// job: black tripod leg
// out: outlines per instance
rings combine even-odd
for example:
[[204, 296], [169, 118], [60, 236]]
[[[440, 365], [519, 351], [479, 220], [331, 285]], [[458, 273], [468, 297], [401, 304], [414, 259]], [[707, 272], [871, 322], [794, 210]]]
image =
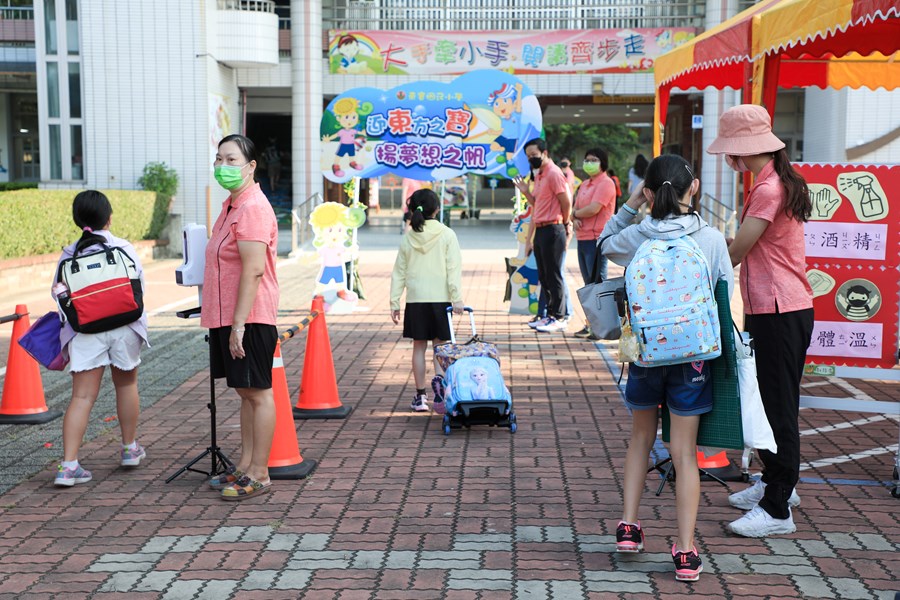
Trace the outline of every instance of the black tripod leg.
[[717, 482], [723, 486], [728, 487], [728, 484], [723, 480], [717, 476], [713, 474], [708, 471], [701, 468], [699, 470], [702, 475], [708, 477], [713, 480]]
[[669, 461], [665, 468], [663, 472], [662, 478], [655, 495], [660, 496], [666, 484], [670, 479], [674, 480], [672, 473], [674, 469], [674, 463], [669, 459]]
[[[215, 455], [211, 448], [208, 448], [181, 468], [168, 478], [166, 479], [165, 483], [169, 483], [180, 475], [189, 470], [207, 475], [210, 473], [191, 468], [195, 464], [201, 460], [209, 454]], [[214, 451], [218, 452], [218, 448]]]

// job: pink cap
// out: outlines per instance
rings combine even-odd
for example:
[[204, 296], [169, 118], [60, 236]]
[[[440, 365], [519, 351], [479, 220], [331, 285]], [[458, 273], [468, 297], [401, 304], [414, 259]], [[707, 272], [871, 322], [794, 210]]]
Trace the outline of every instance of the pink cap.
[[750, 156], [775, 152], [786, 147], [784, 143], [772, 133], [771, 120], [768, 113], [762, 106], [751, 104], [743, 104], [728, 109], [720, 116], [717, 136], [706, 151], [711, 154], [723, 154], [735, 156]]

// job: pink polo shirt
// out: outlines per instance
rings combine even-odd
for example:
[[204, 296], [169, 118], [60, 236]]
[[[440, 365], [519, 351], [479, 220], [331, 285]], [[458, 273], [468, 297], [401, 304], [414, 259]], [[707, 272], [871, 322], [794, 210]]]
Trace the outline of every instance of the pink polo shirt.
[[784, 212], [785, 191], [780, 179], [774, 169], [774, 161], [770, 161], [760, 172], [748, 196], [741, 219], [755, 217], [769, 222], [769, 226], [743, 259], [740, 271], [740, 285], [745, 314], [765, 314], [784, 313], [813, 308], [812, 291], [806, 276], [804, 225]]
[[561, 193], [567, 193], [571, 200], [571, 193], [564, 174], [556, 164], [551, 161], [541, 168], [536, 175], [532, 194], [534, 198], [534, 207], [533, 222], [537, 224], [562, 219], [562, 213], [557, 195]]
[[278, 235], [277, 222], [273, 209], [258, 184], [254, 184], [233, 199], [229, 196], [223, 204], [222, 210], [213, 227], [211, 237], [206, 247], [204, 281], [202, 293], [201, 327], [216, 328], [232, 325], [242, 267], [237, 241], [257, 241], [267, 245], [265, 269], [252, 308], [245, 322], [275, 325], [279, 298], [279, 291], [275, 268]]
[[598, 204], [601, 208], [597, 214], [591, 217], [580, 219], [581, 225], [576, 231], [576, 239], [584, 241], [597, 239], [608, 221], [612, 216], [615, 209], [617, 195], [614, 181], [604, 172], [582, 182], [575, 199], [575, 209], [581, 209], [593, 204]]

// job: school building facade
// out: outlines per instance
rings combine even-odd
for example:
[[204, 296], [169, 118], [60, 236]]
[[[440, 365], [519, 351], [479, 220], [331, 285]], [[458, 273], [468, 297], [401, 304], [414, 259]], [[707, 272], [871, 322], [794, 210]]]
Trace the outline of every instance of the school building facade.
[[[118, 0], [0, 0], [0, 181], [38, 181], [43, 188], [135, 188], [145, 164], [161, 160], [177, 170], [181, 182], [172, 210], [174, 232], [185, 222], [205, 223], [216, 215], [223, 195], [211, 175], [216, 141], [229, 133], [245, 133], [261, 145], [275, 138], [284, 153], [289, 208], [324, 190], [319, 125], [324, 106], [336, 95], [353, 87], [389, 88], [420, 79], [451, 81], [455, 76], [440, 73], [388, 74], [372, 70], [333, 72], [334, 38], [342, 32], [398, 32], [424, 48], [440, 32], [455, 40], [495, 31], [499, 40], [510, 34], [596, 30], [620, 36], [647, 29], [704, 31], [753, 4], [736, 0], [516, 0], [164, 0], [129, 2]], [[900, 163], [900, 112], [897, 95], [883, 90], [805, 90], [783, 90], [777, 105], [775, 132], [786, 141], [793, 159], [810, 162]], [[648, 140], [652, 126], [654, 82], [652, 73], [636, 69], [617, 72], [516, 73], [540, 99], [545, 123], [625, 123], [639, 130]], [[725, 206], [735, 206], [735, 175], [722, 161], [703, 152], [714, 136], [718, 115], [740, 99], [737, 90], [687, 90], [673, 94], [666, 134], [666, 150], [680, 152], [701, 168], [704, 194]], [[461, 44], [455, 57], [464, 60], [466, 48]], [[702, 115], [702, 128], [696, 128], [696, 115]]]

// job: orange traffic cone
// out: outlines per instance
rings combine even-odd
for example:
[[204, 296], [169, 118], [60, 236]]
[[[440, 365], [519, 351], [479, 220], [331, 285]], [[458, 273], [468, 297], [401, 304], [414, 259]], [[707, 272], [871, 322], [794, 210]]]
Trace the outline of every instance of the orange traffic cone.
[[280, 342], [278, 342], [273, 360], [272, 381], [276, 413], [276, 422], [274, 436], [268, 466], [270, 478], [278, 480], [301, 479], [309, 475], [317, 465], [316, 460], [304, 460], [300, 453], [297, 435], [291, 413], [291, 407]]
[[50, 411], [46, 405], [39, 366], [37, 362], [17, 343], [30, 327], [27, 306], [17, 304], [15, 312], [20, 316], [14, 323], [7, 363], [7, 368], [0, 405], [0, 424], [35, 424], [46, 423], [62, 415], [60, 411]]
[[345, 418], [353, 409], [340, 403], [333, 360], [324, 314], [324, 300], [322, 296], [314, 296], [311, 309], [319, 314], [309, 325], [304, 365], [298, 402], [293, 409], [294, 419], [320, 419]]
[[731, 462], [723, 450], [711, 456], [707, 457], [703, 451], [698, 448], [697, 453], [697, 459], [698, 467], [701, 472], [701, 476], [707, 480], [736, 481], [743, 481], [743, 476], [739, 468]]

